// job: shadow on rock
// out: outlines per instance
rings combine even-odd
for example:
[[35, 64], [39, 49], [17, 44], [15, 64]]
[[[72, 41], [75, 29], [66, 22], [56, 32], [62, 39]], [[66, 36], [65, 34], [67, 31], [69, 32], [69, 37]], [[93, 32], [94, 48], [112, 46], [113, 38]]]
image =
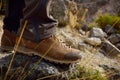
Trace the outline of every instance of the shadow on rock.
[[[8, 76], [8, 78], [14, 80], [18, 79], [22, 80], [20, 79], [31, 80], [35, 80], [41, 78], [39, 79], [43, 78], [44, 80], [66, 80], [69, 76], [69, 75], [73, 73], [73, 72], [76, 68], [76, 66], [75, 66], [76, 64], [72, 64], [72, 68], [70, 64], [69, 65], [63, 64], [52, 63], [48, 61], [44, 60], [40, 61], [40, 57], [36, 56], [29, 56], [18, 53], [15, 56], [15, 57], [10, 70]], [[3, 78], [8, 68], [10, 61], [12, 57], [12, 54], [8, 54], [4, 53], [1, 54], [5, 56], [1, 56], [3, 57], [0, 56], [0, 62], [1, 71], [2, 73], [0, 74]], [[52, 77], [47, 77], [46, 76], [50, 76]], [[47, 78], [45, 78], [43, 77], [46, 77]]]

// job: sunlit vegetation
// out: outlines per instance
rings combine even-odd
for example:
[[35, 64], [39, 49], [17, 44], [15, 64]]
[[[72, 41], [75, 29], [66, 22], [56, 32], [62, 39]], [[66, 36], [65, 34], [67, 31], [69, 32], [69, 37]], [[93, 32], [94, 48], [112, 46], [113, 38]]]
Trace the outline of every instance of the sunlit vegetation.
[[103, 30], [105, 26], [109, 24], [110, 25], [116, 29], [118, 30], [116, 31], [120, 33], [120, 17], [116, 15], [105, 14], [100, 16], [99, 16], [97, 20], [96, 18], [96, 22], [100, 28], [101, 27]]
[[[99, 71], [98, 70], [88, 69], [84, 68], [86, 67], [81, 67], [79, 66], [76, 71], [72, 74], [70, 76], [68, 80], [107, 80], [107, 78], [103, 77]], [[68, 20], [68, 22], [61, 19], [59, 22], [58, 26], [64, 26], [68, 25], [72, 28], [76, 28], [80, 27], [82, 21], [83, 22], [85, 19], [86, 14], [88, 11], [87, 9], [83, 11], [78, 10], [78, 12], [72, 11], [75, 10], [71, 8], [73, 8], [72, 5], [68, 11], [69, 22]], [[117, 29], [117, 32], [120, 33], [120, 17], [116, 15], [105, 14], [100, 16], [99, 16], [94, 23], [89, 24], [89, 28], [90, 26], [91, 28], [95, 26], [96, 24], [97, 23], [99, 27], [104, 28], [107, 24], [108, 26], [108, 24]], [[82, 15], [79, 17], [78, 19], [78, 15]], [[2, 9], [4, 13], [4, 11], [6, 10]], [[0, 79], [1, 80], [2, 80], [1, 76]], [[73, 5], [75, 5], [74, 3]]]
[[[99, 71], [98, 70], [88, 69], [84, 68], [86, 67], [78, 67], [78, 70], [76, 71], [72, 74], [71, 73], [71, 78], [70, 80], [107, 80], [107, 78], [103, 77]], [[75, 77], [73, 76], [76, 76], [79, 72], [79, 76], [75, 79], [71, 79]]]

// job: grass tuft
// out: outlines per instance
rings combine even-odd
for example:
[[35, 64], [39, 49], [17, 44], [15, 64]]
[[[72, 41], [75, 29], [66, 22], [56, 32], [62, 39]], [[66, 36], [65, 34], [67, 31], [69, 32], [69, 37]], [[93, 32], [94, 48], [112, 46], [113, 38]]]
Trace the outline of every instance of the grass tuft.
[[[101, 75], [101, 73], [98, 70], [88, 69], [88, 68], [87, 69], [85, 67], [80, 67], [80, 66], [78, 68], [77, 71], [76, 71], [73, 74], [71, 74], [71, 77], [69, 78], [69, 80], [109, 80]], [[77, 75], [77, 73], [79, 73], [79, 76], [75, 78], [73, 77]], [[78, 72], [79, 71], [79, 72]]]
[[96, 22], [100, 28], [101, 27], [103, 30], [105, 26], [109, 24], [110, 25], [116, 29], [118, 30], [116, 31], [120, 33], [120, 17], [116, 15], [105, 14], [100, 16], [99, 16], [97, 20], [96, 18]]

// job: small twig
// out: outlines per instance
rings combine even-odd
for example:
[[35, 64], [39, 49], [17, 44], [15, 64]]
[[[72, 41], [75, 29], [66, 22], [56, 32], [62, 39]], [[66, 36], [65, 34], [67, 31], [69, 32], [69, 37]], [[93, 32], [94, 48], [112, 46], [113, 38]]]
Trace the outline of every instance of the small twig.
[[[104, 38], [104, 42], [108, 43], [110, 45], [115, 48], [118, 52], [119, 54], [120, 52], [120, 50], [108, 40]], [[109, 56], [110, 54], [113, 50], [114, 49], [110, 50], [110, 52], [108, 54]]]
[[18, 69], [16, 69], [14, 73], [13, 73], [9, 79], [9, 80], [13, 80], [12, 79], [18, 71]]
[[13, 53], [12, 58], [8, 67], [8, 69], [5, 75], [5, 76], [4, 80], [6, 80], [9, 72], [11, 68], [13, 61], [15, 57], [16, 52], [22, 38], [22, 36], [24, 32], [26, 26], [28, 22], [27, 20], [26, 20], [23, 26], [22, 30], [20, 34], [20, 36], [12, 52]]
[[21, 80], [23, 74], [25, 69], [27, 66], [29, 62], [27, 62], [21, 72], [21, 73], [17, 79], [17, 80]]

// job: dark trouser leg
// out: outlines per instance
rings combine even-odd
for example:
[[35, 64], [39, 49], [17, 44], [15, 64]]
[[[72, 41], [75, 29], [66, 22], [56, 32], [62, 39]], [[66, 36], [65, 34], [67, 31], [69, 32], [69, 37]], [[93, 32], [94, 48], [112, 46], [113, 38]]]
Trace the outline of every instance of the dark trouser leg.
[[[50, 17], [49, 11], [51, 2], [53, 1], [51, 0], [25, 0], [25, 5], [26, 5], [23, 12], [24, 16], [21, 23], [21, 27], [22, 29], [23, 24], [25, 20], [28, 20], [28, 25], [26, 27], [23, 37], [25, 37], [25, 38], [37, 41], [41, 41], [39, 40], [49, 37], [55, 33], [55, 26], [57, 22], [57, 21], [51, 18]], [[20, 28], [20, 32], [21, 30]]]
[[22, 11], [24, 6], [24, 0], [7, 0], [7, 10], [6, 15], [4, 19], [4, 29], [6, 29], [10, 31], [14, 31], [17, 32], [19, 27], [20, 27], [20, 17], [21, 19], [23, 15]]

